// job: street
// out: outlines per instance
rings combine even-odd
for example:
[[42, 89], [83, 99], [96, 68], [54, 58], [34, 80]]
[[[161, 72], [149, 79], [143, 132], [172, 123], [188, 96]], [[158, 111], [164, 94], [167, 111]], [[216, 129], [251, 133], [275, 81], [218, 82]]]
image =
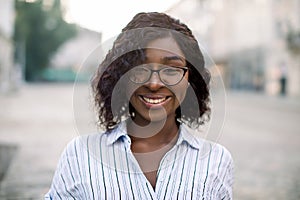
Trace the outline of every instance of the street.
[[[227, 92], [225, 123], [218, 142], [225, 146], [232, 154], [235, 165], [234, 199], [249, 200], [264, 200], [268, 199], [277, 200], [300, 200], [300, 133], [299, 129], [300, 117], [300, 103], [299, 98], [277, 97], [260, 94], [241, 92]], [[0, 199], [41, 199], [49, 188], [60, 155], [67, 142], [77, 135], [73, 114], [73, 84], [42, 84], [36, 85], [26, 84], [21, 87], [20, 91], [4, 96], [0, 96], [0, 143], [17, 145], [18, 149], [7, 173], [0, 185]]]
[[232, 153], [235, 163], [235, 181], [234, 190], [235, 198], [244, 200], [259, 199], [282, 199], [293, 200], [300, 199], [300, 159], [299, 155], [300, 149], [300, 134], [299, 130], [300, 114], [300, 107], [298, 102], [280, 97], [271, 97], [239, 93], [240, 94], [230, 94], [228, 97], [228, 114], [226, 118], [226, 124], [224, 127], [224, 133], [221, 141]]

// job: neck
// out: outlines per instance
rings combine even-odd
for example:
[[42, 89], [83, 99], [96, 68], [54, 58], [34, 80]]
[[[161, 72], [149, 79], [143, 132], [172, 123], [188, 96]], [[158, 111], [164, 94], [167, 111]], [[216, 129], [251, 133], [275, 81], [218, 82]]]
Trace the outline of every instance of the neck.
[[129, 122], [127, 127], [128, 131], [129, 134], [132, 140], [132, 142], [144, 142], [150, 144], [157, 145], [170, 144], [170, 142], [176, 142], [176, 141], [178, 134], [178, 127], [175, 120], [175, 117], [169, 117], [165, 120], [152, 122], [149, 122], [146, 126], [144, 122], [144, 124], [140, 124], [135, 120]]

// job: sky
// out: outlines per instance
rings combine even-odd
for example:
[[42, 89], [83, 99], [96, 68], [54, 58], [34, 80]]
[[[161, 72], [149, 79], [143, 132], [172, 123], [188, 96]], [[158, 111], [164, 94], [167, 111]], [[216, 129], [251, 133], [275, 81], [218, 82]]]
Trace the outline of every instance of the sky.
[[181, 0], [115, 0], [66, 0], [67, 6], [67, 10], [66, 17], [67, 21], [71, 22], [76, 23], [86, 28], [97, 31], [102, 32], [102, 39], [104, 40], [108, 39], [117, 35], [126, 24], [130, 21], [135, 14], [139, 12], [143, 12], [156, 11], [161, 12], [165, 11], [180, 1]]

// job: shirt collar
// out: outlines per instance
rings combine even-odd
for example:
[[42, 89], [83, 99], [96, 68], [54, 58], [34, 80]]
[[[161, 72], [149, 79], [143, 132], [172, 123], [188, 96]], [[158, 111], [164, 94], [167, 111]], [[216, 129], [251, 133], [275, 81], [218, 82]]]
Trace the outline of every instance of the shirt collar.
[[[180, 126], [179, 132], [179, 136], [176, 145], [179, 145], [185, 142], [191, 146], [192, 147], [199, 150], [201, 146], [202, 141], [198, 139], [200, 138], [196, 138], [196, 134], [194, 130], [193, 130], [183, 123]], [[117, 141], [121, 138], [125, 138], [124, 137], [131, 143], [130, 138], [127, 133], [127, 125], [126, 121], [127, 120], [123, 121], [117, 125], [117, 127], [110, 132], [105, 133], [108, 135], [107, 145], [111, 145]]]
[[198, 140], [200, 139], [196, 137], [196, 132], [186, 125], [187, 124], [182, 123], [180, 126], [179, 138], [178, 139], [176, 145], [179, 145], [185, 142], [191, 146], [192, 147], [199, 150], [201, 146], [201, 140]]
[[110, 145], [111, 145], [117, 141], [121, 138], [125, 137], [129, 139], [130, 140], [129, 136], [128, 138], [127, 130], [126, 121], [123, 121], [119, 123], [115, 129], [114, 129], [110, 132], [106, 132], [107, 136], [108, 134], [107, 144]]

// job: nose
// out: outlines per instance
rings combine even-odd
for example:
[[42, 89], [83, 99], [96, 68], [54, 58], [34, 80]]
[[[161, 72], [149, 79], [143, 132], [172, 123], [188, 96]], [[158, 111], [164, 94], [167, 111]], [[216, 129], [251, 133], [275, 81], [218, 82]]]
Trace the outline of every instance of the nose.
[[146, 84], [146, 88], [147, 87], [150, 89], [155, 91], [164, 86], [165, 85], [161, 82], [158, 72], [154, 71], [151, 75], [151, 76], [149, 80]]

